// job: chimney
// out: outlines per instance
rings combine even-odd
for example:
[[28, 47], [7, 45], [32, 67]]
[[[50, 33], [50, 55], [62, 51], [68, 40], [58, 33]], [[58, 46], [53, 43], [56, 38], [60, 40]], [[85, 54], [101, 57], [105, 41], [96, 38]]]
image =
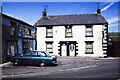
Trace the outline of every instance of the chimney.
[[98, 5], [97, 14], [100, 15], [101, 13], [101, 9], [99, 7], [99, 3], [98, 1]]
[[101, 13], [101, 8], [100, 10], [98, 6], [97, 14], [100, 15]]
[[46, 15], [46, 9], [44, 9], [44, 11], [42, 13], [42, 17], [46, 17], [47, 13]]

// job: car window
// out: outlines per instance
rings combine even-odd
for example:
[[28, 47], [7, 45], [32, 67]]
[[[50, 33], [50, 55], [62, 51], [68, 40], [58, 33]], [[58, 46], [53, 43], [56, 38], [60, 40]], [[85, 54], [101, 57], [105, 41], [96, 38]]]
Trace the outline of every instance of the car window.
[[38, 52], [38, 55], [42, 56], [40, 57], [45, 57], [47, 55], [43, 52]]
[[30, 56], [31, 53], [27, 53], [22, 56]]
[[38, 53], [37, 52], [33, 52], [32, 55], [32, 57], [38, 57]]

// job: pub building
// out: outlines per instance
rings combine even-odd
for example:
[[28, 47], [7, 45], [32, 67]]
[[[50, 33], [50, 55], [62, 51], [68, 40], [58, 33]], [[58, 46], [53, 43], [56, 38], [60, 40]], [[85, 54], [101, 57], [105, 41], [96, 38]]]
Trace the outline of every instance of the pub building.
[[2, 62], [4, 62], [8, 61], [8, 57], [13, 56], [20, 55], [26, 52], [27, 51], [31, 50], [35, 50], [36, 48], [36, 28], [29, 24], [23, 21], [7, 15], [6, 14], [2, 14]]

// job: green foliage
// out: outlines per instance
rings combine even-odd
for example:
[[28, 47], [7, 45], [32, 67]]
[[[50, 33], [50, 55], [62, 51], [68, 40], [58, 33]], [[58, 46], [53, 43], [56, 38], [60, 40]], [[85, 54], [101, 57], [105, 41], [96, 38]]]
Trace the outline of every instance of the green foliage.
[[113, 33], [108, 33], [108, 38], [111, 38], [113, 40], [120, 40], [120, 32], [115, 32]]

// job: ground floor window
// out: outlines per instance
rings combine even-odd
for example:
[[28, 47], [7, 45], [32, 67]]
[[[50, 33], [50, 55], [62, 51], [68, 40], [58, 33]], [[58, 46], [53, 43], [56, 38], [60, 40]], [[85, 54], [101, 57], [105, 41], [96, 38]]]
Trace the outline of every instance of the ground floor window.
[[17, 53], [17, 48], [16, 43], [12, 42], [9, 42], [8, 45], [8, 50], [7, 55], [11, 56], [15, 56]]
[[88, 41], [84, 42], [86, 43], [86, 48], [85, 53], [88, 54], [92, 54], [93, 52], [93, 41]]
[[50, 53], [53, 53], [53, 42], [46, 42], [46, 51]]
[[22, 44], [23, 42], [23, 53], [25, 53], [30, 50], [30, 40], [28, 39], [23, 39]]

